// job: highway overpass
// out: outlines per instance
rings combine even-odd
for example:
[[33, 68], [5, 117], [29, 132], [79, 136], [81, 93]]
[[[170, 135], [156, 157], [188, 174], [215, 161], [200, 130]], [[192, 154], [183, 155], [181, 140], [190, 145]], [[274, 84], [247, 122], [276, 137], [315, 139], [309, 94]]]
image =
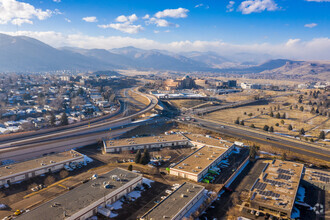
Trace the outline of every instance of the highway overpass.
[[140, 111], [131, 115], [112, 120], [97, 121], [92, 124], [84, 124], [64, 129], [53, 130], [39, 134], [32, 133], [31, 136], [29, 134], [21, 135], [15, 135], [2, 139], [0, 145], [0, 160], [15, 158], [23, 159], [33, 155], [34, 156], [49, 152], [57, 152], [66, 149], [70, 149], [74, 147], [79, 147], [95, 143], [104, 138], [108, 138], [111, 131], [111, 135], [119, 135], [139, 125], [134, 121], [140, 116], [154, 109], [158, 103], [158, 99], [154, 96], [140, 93], [149, 99], [149, 105]]

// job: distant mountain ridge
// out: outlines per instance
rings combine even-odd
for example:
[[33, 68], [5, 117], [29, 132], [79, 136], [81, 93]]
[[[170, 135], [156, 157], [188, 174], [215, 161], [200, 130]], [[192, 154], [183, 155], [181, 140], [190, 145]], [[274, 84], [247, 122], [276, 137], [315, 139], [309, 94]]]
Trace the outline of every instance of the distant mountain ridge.
[[[265, 75], [274, 74], [293, 76], [313, 75], [314, 78], [319, 75], [323, 77], [329, 76], [329, 63], [325, 62], [295, 61], [284, 59], [269, 59], [271, 56], [267, 54], [254, 54], [244, 53], [228, 56], [224, 56], [214, 52], [197, 52], [199, 51], [186, 52], [178, 54], [164, 50], [145, 50], [133, 47], [116, 48], [111, 50], [101, 49], [86, 49], [69, 47], [55, 48], [48, 45], [38, 40], [24, 36], [11, 36], [0, 33], [0, 72], [39, 72], [69, 70], [70, 71], [88, 71], [109, 70], [128, 69], [162, 71], [193, 72], [207, 72], [220, 73], [241, 74], [252, 73]], [[256, 63], [262, 63], [259, 65], [252, 65]]]

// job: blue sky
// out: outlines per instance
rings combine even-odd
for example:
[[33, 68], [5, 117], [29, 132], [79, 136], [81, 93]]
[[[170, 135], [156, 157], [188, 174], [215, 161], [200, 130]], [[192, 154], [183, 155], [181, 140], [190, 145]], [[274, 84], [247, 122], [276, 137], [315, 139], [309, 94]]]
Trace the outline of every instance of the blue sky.
[[104, 48], [109, 49], [117, 46], [126, 46], [130, 45], [150, 49], [169, 49], [175, 51], [185, 51], [189, 49], [207, 51], [215, 48], [224, 52], [231, 49], [260, 52], [271, 52], [280, 53], [281, 49], [290, 50], [283, 52], [289, 56], [299, 58], [299, 51], [305, 47], [309, 48], [326, 44], [325, 48], [319, 47], [321, 51], [313, 50], [307, 52], [320, 53], [314, 59], [330, 59], [327, 55], [325, 49], [329, 49], [330, 21], [329, 17], [330, 7], [330, 0], [238, 0], [234, 1], [222, 0], [168, 0], [164, 1], [146, 0], [81, 0], [77, 1], [69, 0], [0, 0], [0, 32], [11, 34], [16, 34], [16, 32], [40, 39], [54, 46], [78, 46], [90, 48], [102, 46], [97, 41], [103, 42]]

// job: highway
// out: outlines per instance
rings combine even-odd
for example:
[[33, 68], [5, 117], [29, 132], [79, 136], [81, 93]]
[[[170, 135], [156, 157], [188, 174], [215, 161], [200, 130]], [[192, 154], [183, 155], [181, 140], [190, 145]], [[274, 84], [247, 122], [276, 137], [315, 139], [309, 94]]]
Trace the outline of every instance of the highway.
[[61, 138], [79, 135], [80, 134], [84, 134], [88, 133], [92, 134], [94, 132], [103, 131], [112, 127], [119, 126], [123, 126], [129, 124], [132, 120], [145, 113], [153, 109], [158, 103], [158, 99], [153, 96], [140, 93], [147, 97], [150, 101], [149, 105], [140, 111], [131, 115], [117, 119], [113, 120], [105, 121], [103, 120], [97, 121], [92, 124], [88, 125], [85, 124], [73, 127], [70, 127], [70, 129], [63, 130], [61, 129], [49, 132], [50, 133], [37, 134], [39, 135], [33, 134], [30, 136], [27, 134], [23, 136], [19, 136], [13, 140], [14, 137], [10, 137], [9, 139], [1, 140], [0, 149], [6, 148], [10, 148], [16, 146], [22, 146], [35, 143], [49, 140], [53, 140], [57, 138]]
[[232, 126], [227, 124], [223, 124], [219, 122], [215, 122], [199, 118], [195, 118], [196, 122], [188, 122], [193, 124], [196, 126], [207, 129], [237, 138], [241, 138], [247, 140], [267, 145], [301, 154], [314, 158], [321, 159], [321, 160], [330, 161], [330, 150], [319, 146], [301, 142], [300, 141], [290, 140], [287, 138], [276, 137], [275, 135], [268, 135], [264, 132], [252, 131], [250, 129], [246, 129], [240, 128], [236, 126]]

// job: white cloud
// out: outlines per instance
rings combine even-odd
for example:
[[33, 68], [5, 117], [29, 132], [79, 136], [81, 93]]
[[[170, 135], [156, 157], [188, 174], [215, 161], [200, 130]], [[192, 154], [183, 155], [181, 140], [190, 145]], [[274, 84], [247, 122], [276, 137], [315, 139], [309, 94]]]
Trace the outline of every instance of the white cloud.
[[95, 16], [91, 16], [89, 17], [85, 17], [81, 19], [87, 22], [93, 23], [94, 22], [98, 22], [97, 18]]
[[32, 5], [27, 3], [21, 2], [19, 2], [15, 0], [0, 0], [0, 24], [8, 24], [9, 22], [16, 25], [21, 25], [24, 23], [33, 24], [32, 18], [33, 19], [44, 20], [52, 15], [52, 11], [47, 9], [48, 10], [43, 11], [42, 9], [37, 9]]
[[149, 16], [151, 15], [147, 14], [141, 19], [149, 19], [151, 17]]
[[[248, 53], [271, 54], [275, 57], [279, 57], [292, 59], [311, 60], [330, 60], [330, 38], [316, 38], [309, 41], [303, 41], [299, 39], [290, 39], [285, 42], [278, 44], [271, 44], [267, 43], [257, 44], [234, 44], [221, 41], [178, 41], [167, 43], [162, 43], [146, 38], [138, 38], [115, 36], [111, 36], [107, 37], [103, 36], [91, 36], [80, 34], [75, 34], [65, 35], [61, 33], [51, 31], [45, 32], [19, 31], [18, 34], [33, 37], [42, 41], [55, 47], [67, 46], [84, 48], [89, 49], [97, 48], [102, 49], [109, 49], [121, 47], [132, 46], [144, 49], [157, 49], [168, 50], [174, 52], [197, 51], [213, 51], [222, 54], [230, 55], [238, 53]], [[5, 34], [17, 35], [17, 32], [1, 32]]]
[[203, 7], [205, 5], [202, 3], [195, 5], [195, 8]]
[[308, 23], [310, 24], [305, 24], [304, 27], [311, 28], [315, 27], [318, 25], [315, 23]]
[[330, 2], [330, 0], [307, 0], [305, 1], [312, 2]]
[[157, 12], [155, 15], [155, 17], [160, 18], [170, 17], [173, 18], [186, 18], [187, 16], [187, 12], [188, 14], [189, 10], [184, 8], [179, 8], [177, 9], [166, 9], [162, 11]]
[[135, 25], [132, 23], [138, 20], [138, 16], [137, 18], [136, 14], [133, 14], [129, 16], [127, 16], [123, 15], [119, 16], [115, 19], [118, 23], [112, 23], [105, 25], [98, 25], [98, 27], [106, 29], [107, 28], [112, 28], [121, 31], [125, 33], [134, 34], [138, 33], [145, 29], [140, 25]]
[[131, 23], [136, 21], [137, 19], [138, 21], [138, 16], [137, 18], [136, 14], [131, 14], [133, 15], [127, 16], [123, 15], [119, 16], [115, 19], [117, 22], [131, 22]]
[[149, 21], [145, 22], [148, 24], [156, 24], [157, 27], [168, 27], [172, 24], [170, 23], [164, 19], [159, 19], [152, 17], [154, 18], [150, 18]]
[[112, 28], [121, 31], [125, 33], [134, 34], [138, 33], [144, 29], [141, 25], [134, 25], [129, 22], [126, 22], [122, 23], [113, 23], [106, 25], [98, 25], [98, 27], [106, 29], [107, 28]]
[[238, 10], [243, 12], [241, 13], [244, 14], [249, 14], [257, 12], [261, 12], [266, 10], [269, 11], [274, 11], [279, 10], [279, 8], [276, 3], [272, 0], [244, 0], [239, 6]]
[[154, 30], [155, 35], [156, 34], [160, 33], [160, 31], [156, 30]]
[[234, 8], [235, 1], [229, 1], [228, 5], [226, 6], [227, 10], [227, 12], [231, 12], [235, 9]]
[[126, 16], [122, 15], [120, 16], [118, 16], [115, 20], [118, 22], [124, 22], [128, 21], [128, 18]]
[[62, 1], [60, 0], [53, 0], [53, 2], [60, 3]]
[[71, 23], [71, 20], [67, 18], [65, 18], [65, 22], [66, 21], [69, 23]]

